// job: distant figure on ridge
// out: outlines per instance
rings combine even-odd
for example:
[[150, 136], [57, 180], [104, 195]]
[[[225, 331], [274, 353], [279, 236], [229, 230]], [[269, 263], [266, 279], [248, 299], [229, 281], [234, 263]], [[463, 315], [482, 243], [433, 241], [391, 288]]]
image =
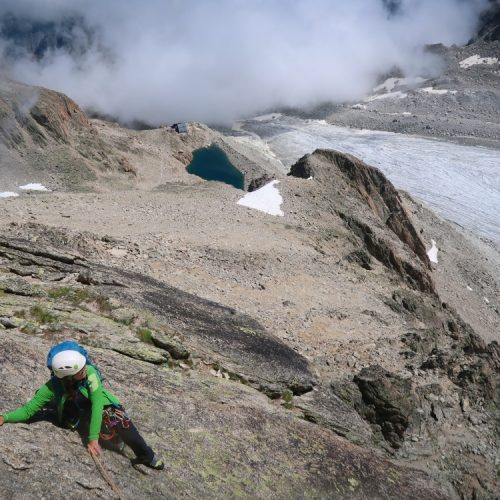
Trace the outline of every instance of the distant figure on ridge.
[[0, 416], [0, 427], [5, 423], [26, 422], [38, 412], [51, 403], [55, 406], [59, 423], [66, 427], [86, 432], [88, 429], [88, 450], [91, 455], [98, 457], [101, 453], [99, 439], [105, 444], [110, 442], [112, 449], [123, 451], [126, 443], [136, 455], [133, 464], [143, 464], [154, 469], [164, 469], [164, 464], [146, 443], [139, 433], [117, 398], [103, 387], [101, 376], [98, 370], [90, 361], [87, 353], [84, 348], [74, 341], [65, 341], [53, 347], [48, 353], [47, 366], [51, 371], [51, 377], [47, 383], [40, 388], [29, 402], [18, 409]]

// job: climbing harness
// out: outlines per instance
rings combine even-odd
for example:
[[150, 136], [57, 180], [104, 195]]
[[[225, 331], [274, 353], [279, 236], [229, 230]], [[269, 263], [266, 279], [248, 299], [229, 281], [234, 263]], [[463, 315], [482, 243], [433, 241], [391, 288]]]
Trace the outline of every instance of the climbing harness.
[[122, 407], [108, 406], [103, 411], [103, 420], [102, 418], [103, 425], [100, 434], [100, 438], [106, 441], [112, 440], [116, 435], [116, 428], [119, 424], [123, 429], [128, 429], [130, 425], [131, 419]]

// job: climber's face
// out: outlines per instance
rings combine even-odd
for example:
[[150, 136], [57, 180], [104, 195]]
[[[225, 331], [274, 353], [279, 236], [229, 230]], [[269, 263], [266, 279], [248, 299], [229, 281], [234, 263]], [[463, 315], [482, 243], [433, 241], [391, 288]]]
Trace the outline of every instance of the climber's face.
[[72, 376], [72, 379], [78, 381], [79, 381], [85, 378], [86, 374], [86, 366], [84, 366], [81, 370]]

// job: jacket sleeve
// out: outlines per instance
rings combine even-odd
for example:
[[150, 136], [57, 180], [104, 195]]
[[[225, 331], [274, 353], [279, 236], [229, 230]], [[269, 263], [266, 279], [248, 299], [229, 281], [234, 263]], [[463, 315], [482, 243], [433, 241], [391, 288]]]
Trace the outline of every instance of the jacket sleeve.
[[50, 382], [48, 382], [38, 390], [30, 401], [23, 406], [15, 410], [4, 415], [5, 422], [12, 423], [25, 422], [33, 416], [51, 401], [52, 401], [55, 396], [54, 391]]
[[89, 398], [91, 403], [91, 411], [88, 441], [93, 441], [98, 440], [102, 422], [102, 416], [104, 404], [104, 399], [102, 383], [96, 371], [91, 369], [88, 375]]

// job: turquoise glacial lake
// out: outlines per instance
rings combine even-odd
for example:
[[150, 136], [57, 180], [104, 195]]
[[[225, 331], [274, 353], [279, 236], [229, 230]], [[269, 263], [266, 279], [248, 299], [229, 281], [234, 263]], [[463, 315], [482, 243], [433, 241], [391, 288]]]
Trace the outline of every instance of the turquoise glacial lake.
[[229, 160], [226, 154], [221, 148], [216, 145], [212, 145], [209, 147], [198, 149], [193, 152], [193, 160], [186, 168], [188, 173], [198, 176], [209, 181], [219, 181], [233, 186], [238, 189], [244, 189], [244, 176]]

